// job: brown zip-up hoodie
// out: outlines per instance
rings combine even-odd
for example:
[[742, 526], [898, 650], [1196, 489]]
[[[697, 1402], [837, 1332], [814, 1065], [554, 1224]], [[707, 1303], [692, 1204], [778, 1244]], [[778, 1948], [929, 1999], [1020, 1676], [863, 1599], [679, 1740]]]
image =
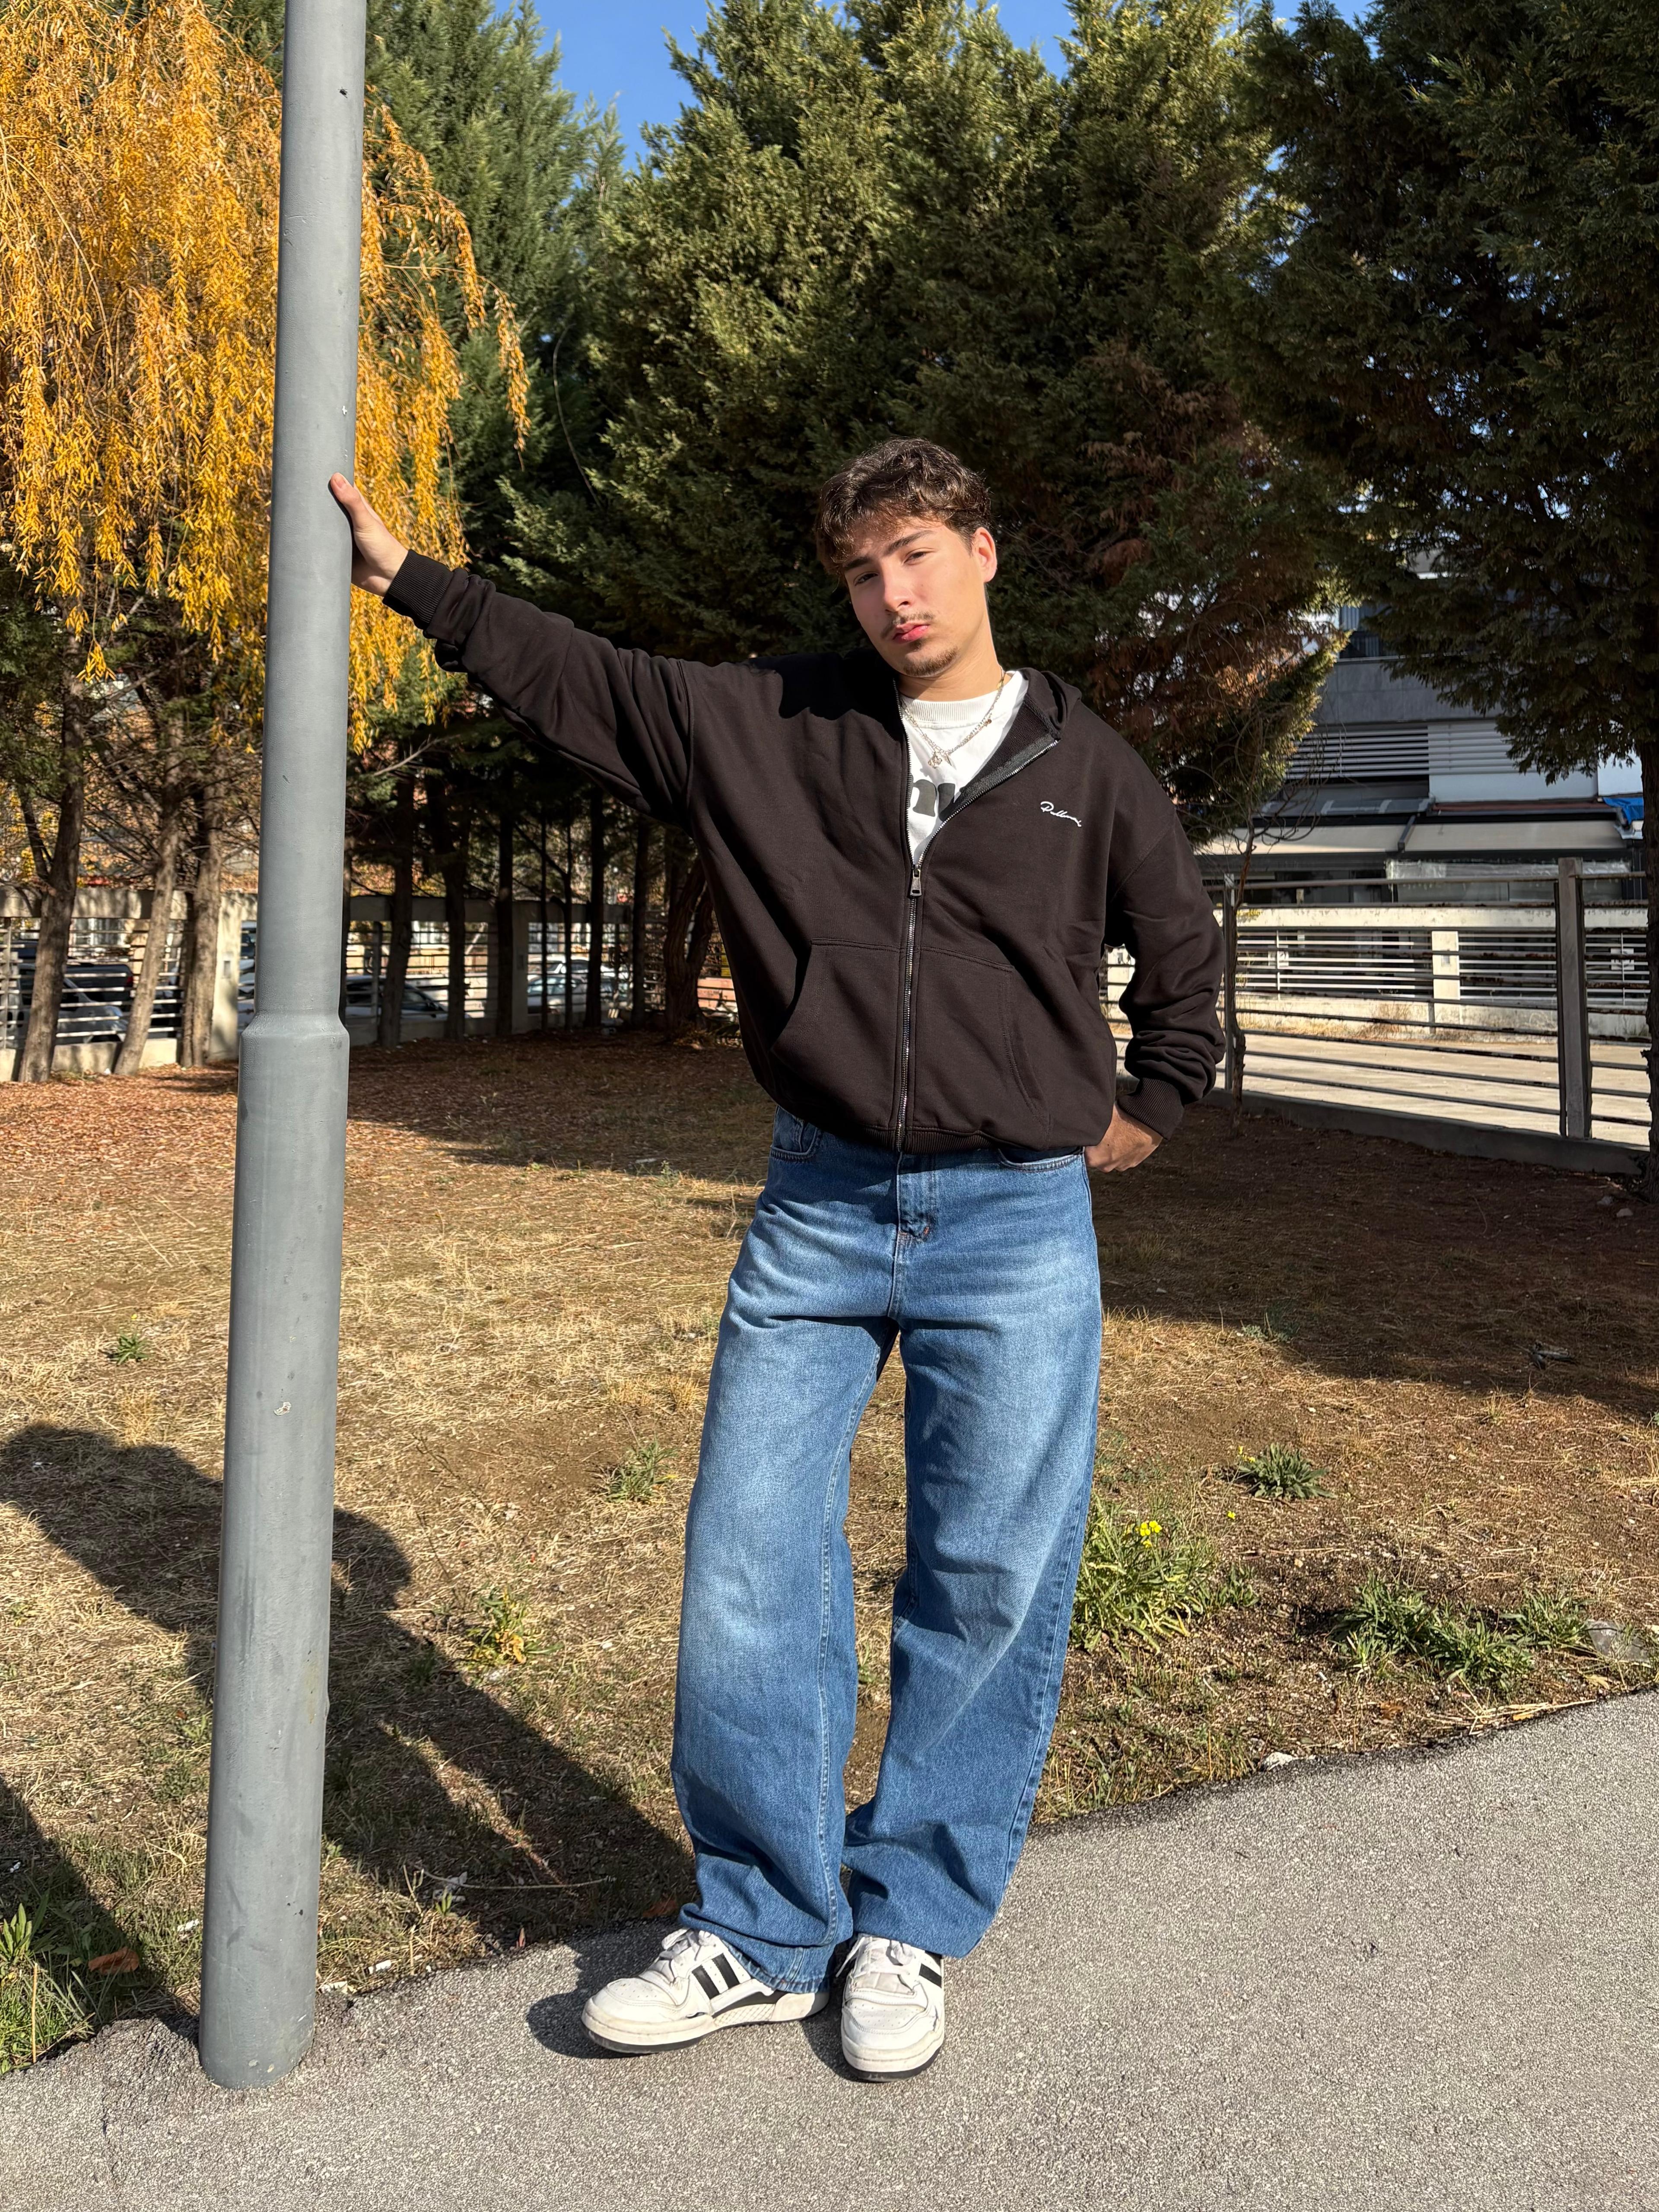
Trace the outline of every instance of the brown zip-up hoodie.
[[771, 1097], [791, 1112], [852, 1140], [899, 1151], [1083, 1147], [1100, 1140], [1114, 1114], [1116, 1051], [1099, 1002], [1099, 971], [1106, 947], [1127, 945], [1136, 969], [1121, 1002], [1133, 1031], [1125, 1061], [1138, 1086], [1127, 1110], [1162, 1137], [1212, 1085], [1222, 1042], [1214, 1012], [1223, 957], [1210, 901], [1169, 797], [1135, 752], [1059, 680], [1027, 669], [1027, 696], [998, 753], [946, 811], [919, 865], [912, 866], [907, 837], [908, 753], [892, 674], [874, 652], [792, 657], [713, 666], [620, 649], [470, 574], [410, 553], [386, 597], [434, 639], [445, 665], [462, 668], [533, 734], [639, 810], [689, 829], [704, 860], [752, 1070]]

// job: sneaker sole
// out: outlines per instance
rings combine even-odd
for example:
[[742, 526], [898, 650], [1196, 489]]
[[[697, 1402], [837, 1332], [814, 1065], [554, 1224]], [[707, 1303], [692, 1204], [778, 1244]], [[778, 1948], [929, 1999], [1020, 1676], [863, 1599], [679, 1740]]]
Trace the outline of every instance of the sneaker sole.
[[690, 2047], [723, 2028], [748, 2025], [778, 2024], [803, 2021], [824, 2009], [829, 2001], [829, 1990], [823, 1989], [814, 1992], [785, 1993], [770, 2009], [734, 2008], [694, 2023], [665, 2023], [660, 2034], [653, 2034], [630, 2026], [601, 2024], [590, 2017], [591, 2005], [584, 2009], [581, 2024], [592, 2043], [612, 2055], [653, 2055], [659, 2051]]
[[945, 2042], [945, 2032], [942, 2024], [936, 2035], [931, 2039], [920, 2057], [905, 2056], [902, 2059], [866, 2061], [856, 2059], [843, 2047], [843, 2059], [850, 2072], [861, 2081], [868, 2082], [881, 2082], [909, 2078], [927, 2069], [940, 2054]]

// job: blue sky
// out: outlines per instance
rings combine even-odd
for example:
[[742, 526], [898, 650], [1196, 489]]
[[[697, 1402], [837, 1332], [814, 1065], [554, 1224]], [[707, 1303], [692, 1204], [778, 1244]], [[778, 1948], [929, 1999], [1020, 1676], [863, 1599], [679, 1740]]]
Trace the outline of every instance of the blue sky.
[[[544, 25], [562, 44], [562, 82], [580, 99], [591, 94], [602, 107], [615, 100], [625, 143], [635, 148], [641, 125], [672, 121], [682, 103], [683, 86], [668, 64], [665, 32], [670, 32], [689, 49], [708, 17], [705, 0], [538, 0]], [[1058, 40], [1070, 24], [1065, 0], [1002, 0], [1000, 16], [1010, 33], [1022, 46], [1039, 42], [1052, 66], [1059, 67]]]

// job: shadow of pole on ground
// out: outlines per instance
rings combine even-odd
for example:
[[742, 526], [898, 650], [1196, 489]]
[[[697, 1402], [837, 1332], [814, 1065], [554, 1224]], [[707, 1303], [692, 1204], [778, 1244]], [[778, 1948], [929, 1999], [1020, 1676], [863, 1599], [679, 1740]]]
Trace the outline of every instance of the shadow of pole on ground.
[[[331, 1626], [325, 1856], [335, 1850], [391, 1897], [408, 1901], [411, 1876], [468, 1874], [456, 1900], [489, 1952], [564, 1935], [575, 1927], [637, 1915], [658, 1897], [688, 1893], [690, 1861], [682, 1844], [644, 1819], [619, 1791], [487, 1692], [397, 1612], [410, 1576], [408, 1559], [395, 1537], [366, 1516], [341, 1510], [335, 1516], [336, 1588]], [[132, 1614], [181, 1639], [184, 1675], [210, 1707], [221, 1488], [195, 1465], [166, 1446], [121, 1446], [97, 1431], [33, 1424], [0, 1445], [0, 1494]], [[115, 1949], [133, 1937], [102, 1912], [63, 1846], [47, 1840], [30, 1809], [15, 1792], [0, 1818], [19, 1842], [0, 1866], [26, 1861], [0, 1894], [9, 1894], [31, 1868], [27, 1895]]]

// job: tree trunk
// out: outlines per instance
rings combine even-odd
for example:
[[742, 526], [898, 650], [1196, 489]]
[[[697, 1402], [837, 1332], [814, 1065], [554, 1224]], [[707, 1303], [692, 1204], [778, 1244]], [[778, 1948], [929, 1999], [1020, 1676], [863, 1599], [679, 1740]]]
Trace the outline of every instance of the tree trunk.
[[51, 860], [46, 848], [36, 810], [27, 788], [18, 791], [19, 804], [25, 822], [27, 836], [37, 878], [44, 885], [51, 870]]
[[447, 775], [440, 770], [426, 776], [427, 811], [433, 847], [434, 866], [442, 880], [447, 949], [447, 974], [445, 1037], [465, 1038], [467, 988], [465, 912], [467, 865], [471, 840], [470, 814], [465, 805], [457, 804]]
[[574, 1025], [574, 932], [575, 908], [574, 861], [574, 810], [567, 800], [563, 819], [564, 855], [564, 893], [562, 907], [564, 964], [563, 986], [564, 1026], [568, 1033]]
[[695, 858], [677, 886], [665, 918], [664, 951], [665, 1018], [670, 1036], [677, 1036], [696, 1023], [699, 1016], [698, 984], [713, 936], [713, 906], [701, 858]]
[[1648, 978], [1647, 1018], [1649, 1042], [1645, 1049], [1650, 1121], [1648, 1159], [1637, 1187], [1641, 1196], [1659, 1204], [1659, 737], [1638, 745], [1644, 801], [1642, 842], [1646, 904], [1646, 951]]
[[64, 780], [58, 797], [58, 822], [49, 871], [45, 878], [28, 1022], [15, 1071], [15, 1080], [44, 1083], [52, 1074], [67, 965], [84, 822], [84, 766], [77, 748], [67, 756]]
[[510, 794], [503, 799], [498, 820], [497, 876], [495, 907], [495, 1032], [497, 1037], [510, 1038], [514, 1033], [514, 864], [517, 819]]
[[396, 1049], [401, 1043], [404, 998], [412, 944], [416, 832], [416, 790], [413, 773], [402, 773], [396, 778], [393, 827], [393, 878], [388, 947], [382, 978], [376, 1042], [383, 1048]]
[[178, 1060], [184, 1067], [206, 1066], [211, 1051], [211, 1026], [216, 996], [224, 855], [223, 793], [218, 777], [198, 786], [194, 797], [199, 824], [195, 884], [190, 900], [181, 993]]
[[134, 982], [125, 1034], [112, 1071], [118, 1078], [138, 1073], [150, 1031], [156, 994], [165, 970], [166, 956], [171, 933], [173, 903], [185, 820], [185, 799], [182, 787], [171, 784], [164, 786], [160, 798], [156, 856], [153, 872], [149, 921]]
[[630, 941], [630, 1025], [635, 1028], [642, 1027], [647, 1018], [646, 983], [647, 924], [654, 845], [653, 823], [642, 817], [636, 826], [632, 896]]
[[605, 793], [596, 783], [592, 787], [589, 810], [588, 840], [590, 880], [588, 909], [588, 953], [584, 1025], [591, 1030], [601, 1028], [603, 1021], [603, 964], [605, 898]]

